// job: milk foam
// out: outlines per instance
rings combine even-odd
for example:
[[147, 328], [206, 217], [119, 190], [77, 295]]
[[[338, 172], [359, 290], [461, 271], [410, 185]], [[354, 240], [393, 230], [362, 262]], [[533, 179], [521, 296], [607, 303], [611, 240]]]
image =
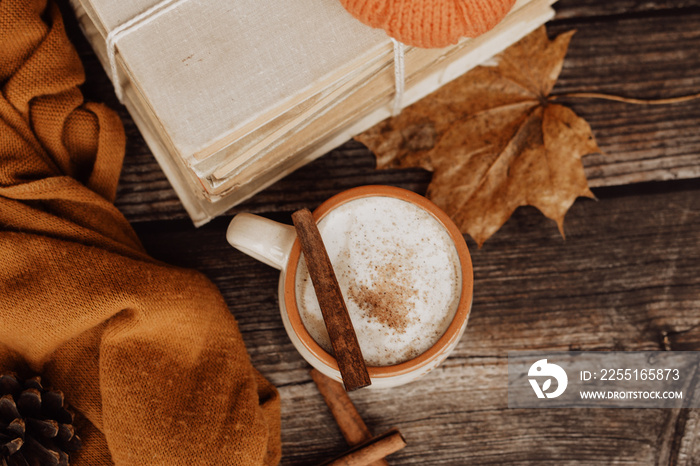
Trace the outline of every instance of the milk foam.
[[[333, 266], [365, 359], [369, 366], [393, 365], [416, 357], [434, 345], [452, 321], [460, 300], [461, 273], [459, 258], [453, 242], [446, 230], [431, 214], [414, 204], [395, 198], [377, 196], [350, 201], [334, 209], [321, 220], [319, 228]], [[297, 268], [296, 285], [297, 305], [303, 322], [313, 339], [332, 355], [330, 342], [303, 255]]]

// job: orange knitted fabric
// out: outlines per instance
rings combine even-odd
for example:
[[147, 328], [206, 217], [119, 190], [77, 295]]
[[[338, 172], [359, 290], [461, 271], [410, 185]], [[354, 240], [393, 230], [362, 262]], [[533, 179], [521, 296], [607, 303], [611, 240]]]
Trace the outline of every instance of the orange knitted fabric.
[[59, 7], [51, 0], [0, 0], [0, 372], [29, 370], [40, 373], [54, 387], [62, 390], [77, 416], [76, 425], [85, 446], [70, 457], [73, 465], [165, 466], [277, 464], [280, 458], [280, 398], [275, 388], [252, 367], [237, 325], [217, 287], [200, 273], [163, 264], [149, 257], [129, 224], [113, 204], [125, 148], [125, 134], [117, 114], [101, 104], [85, 103], [79, 87], [85, 76], [78, 55], [65, 34]]
[[456, 43], [462, 37], [475, 37], [484, 33], [491, 29], [506, 15], [516, 0], [340, 0], [344, 7], [354, 16], [367, 25], [385, 29], [390, 36], [408, 45], [426, 48], [437, 48]]

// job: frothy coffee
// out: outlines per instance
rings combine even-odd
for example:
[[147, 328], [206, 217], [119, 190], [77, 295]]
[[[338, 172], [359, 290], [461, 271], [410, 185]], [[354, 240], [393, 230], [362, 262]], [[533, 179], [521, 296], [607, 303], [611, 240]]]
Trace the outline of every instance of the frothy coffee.
[[[430, 213], [409, 202], [390, 197], [377, 196], [352, 200], [335, 208], [319, 222], [319, 228], [337, 277], [366, 362], [371, 366], [393, 365], [416, 357], [434, 345], [446, 330], [454, 317], [460, 298], [461, 271], [458, 253], [448, 232]], [[327, 351], [332, 353], [330, 343], [306, 264], [302, 256], [296, 273], [296, 289], [297, 305], [304, 325], [314, 340]]]

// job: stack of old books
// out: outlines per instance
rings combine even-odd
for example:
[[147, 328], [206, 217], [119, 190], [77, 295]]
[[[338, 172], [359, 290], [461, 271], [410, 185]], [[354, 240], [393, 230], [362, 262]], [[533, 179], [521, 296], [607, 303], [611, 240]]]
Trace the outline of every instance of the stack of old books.
[[[196, 225], [202, 224], [285, 175], [389, 116], [396, 101], [397, 80], [394, 60], [396, 46], [384, 31], [367, 27], [349, 15], [337, 0], [236, 0], [228, 3], [215, 0], [71, 0], [82, 28], [148, 144]], [[506, 18], [490, 32], [443, 49], [405, 48], [400, 106], [409, 105], [475, 66], [482, 63], [553, 17], [552, 0], [518, 0]]]

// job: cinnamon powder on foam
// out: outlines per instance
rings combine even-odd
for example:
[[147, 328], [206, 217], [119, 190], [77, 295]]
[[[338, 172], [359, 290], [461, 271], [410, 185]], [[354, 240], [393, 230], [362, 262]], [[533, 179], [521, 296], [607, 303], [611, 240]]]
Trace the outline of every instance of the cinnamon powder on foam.
[[407, 276], [402, 270], [404, 267], [395, 263], [385, 263], [373, 266], [376, 277], [371, 287], [359, 284], [352, 279], [348, 292], [348, 298], [354, 301], [364, 313], [366, 318], [374, 320], [392, 329], [398, 333], [405, 333], [409, 325], [416, 323], [416, 319], [409, 316], [412, 307], [411, 300], [417, 296], [418, 292], [414, 289]]

